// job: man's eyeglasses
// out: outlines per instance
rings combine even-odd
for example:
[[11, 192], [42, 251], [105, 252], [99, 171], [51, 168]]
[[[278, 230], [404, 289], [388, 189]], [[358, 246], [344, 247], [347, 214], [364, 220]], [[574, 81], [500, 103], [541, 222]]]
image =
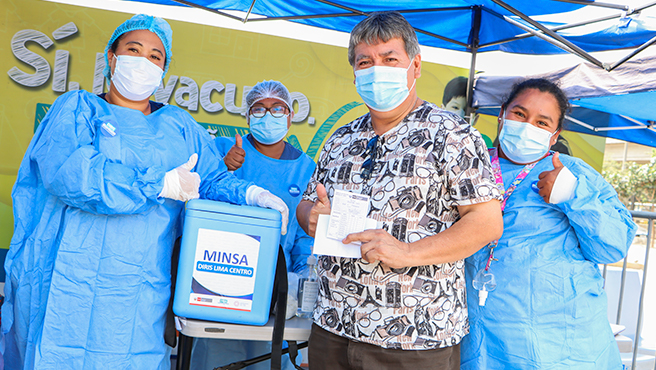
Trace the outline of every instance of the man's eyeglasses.
[[251, 108], [249, 114], [256, 118], [263, 118], [268, 110], [273, 118], [280, 118], [288, 114], [288, 108], [283, 105], [274, 105], [273, 107], [267, 108], [263, 106], [255, 106]]
[[365, 181], [370, 179], [373, 170], [378, 156], [378, 152], [377, 148], [378, 140], [379, 136], [374, 136], [368, 143], [364, 154], [366, 159], [362, 165], [362, 169], [360, 177]]

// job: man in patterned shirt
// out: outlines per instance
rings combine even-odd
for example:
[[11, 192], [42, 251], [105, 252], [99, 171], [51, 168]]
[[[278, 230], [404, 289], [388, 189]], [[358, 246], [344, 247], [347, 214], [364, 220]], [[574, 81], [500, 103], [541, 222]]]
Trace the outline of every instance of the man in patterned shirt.
[[479, 133], [459, 117], [417, 97], [414, 83], [421, 73], [421, 60], [416, 33], [402, 15], [396, 12], [374, 12], [351, 31], [348, 53], [349, 61], [354, 69], [356, 89], [369, 108], [369, 113], [336, 130], [323, 148], [315, 171], [297, 211], [299, 223], [310, 236], [315, 236], [318, 214], [330, 214], [330, 201], [337, 189], [370, 196], [369, 218], [376, 219], [381, 228], [348, 235], [343, 242], [361, 242], [362, 259], [319, 256], [320, 292], [314, 312], [314, 323], [310, 339], [309, 362], [312, 369], [459, 369], [459, 342], [469, 329], [466, 302], [463, 259], [501, 236], [503, 226], [499, 203], [499, 191], [495, 184], [486, 147]]

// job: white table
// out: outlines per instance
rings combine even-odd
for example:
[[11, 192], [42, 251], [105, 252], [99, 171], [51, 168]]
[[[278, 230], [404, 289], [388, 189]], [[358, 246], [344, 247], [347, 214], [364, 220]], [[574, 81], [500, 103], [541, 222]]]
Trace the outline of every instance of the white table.
[[[272, 337], [274, 322], [273, 316], [264, 326], [258, 326], [224, 323], [176, 317], [176, 327], [179, 331], [177, 370], [189, 370], [191, 351], [193, 344], [193, 338], [204, 338], [225, 339], [271, 341]], [[285, 321], [285, 327], [283, 337], [284, 340], [293, 341], [307, 341], [309, 338], [312, 324], [312, 320], [295, 317]]]

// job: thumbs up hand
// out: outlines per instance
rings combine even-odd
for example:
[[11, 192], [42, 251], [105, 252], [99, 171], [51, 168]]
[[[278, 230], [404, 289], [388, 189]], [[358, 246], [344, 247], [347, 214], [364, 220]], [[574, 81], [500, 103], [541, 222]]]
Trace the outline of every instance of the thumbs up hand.
[[330, 214], [331, 210], [331, 204], [326, 190], [323, 184], [317, 184], [316, 191], [318, 197], [311, 209], [310, 212], [308, 227], [308, 235], [312, 237], [316, 236], [315, 235], [319, 214]]
[[238, 134], [236, 134], [235, 139], [235, 144], [226, 154], [223, 160], [227, 167], [229, 171], [233, 171], [239, 169], [243, 164], [245, 160], [245, 152], [242, 147], [243, 141], [242, 137]]
[[182, 201], [199, 198], [199, 188], [201, 181], [199, 174], [192, 171], [198, 160], [198, 154], [192, 154], [187, 162], [169, 171], [165, 174], [162, 192], [158, 195], [161, 197]]
[[564, 166], [560, 161], [558, 152], [555, 152], [552, 157], [552, 161], [554, 169], [550, 171], [546, 171], [539, 174], [539, 181], [537, 182], [537, 186], [539, 190], [538, 194], [548, 203], [553, 189], [554, 183], [560, 172], [564, 167]]

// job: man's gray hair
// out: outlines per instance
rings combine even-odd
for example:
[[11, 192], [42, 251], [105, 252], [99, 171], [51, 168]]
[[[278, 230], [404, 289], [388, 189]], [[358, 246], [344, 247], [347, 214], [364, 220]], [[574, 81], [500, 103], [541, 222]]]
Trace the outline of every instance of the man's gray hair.
[[351, 32], [348, 50], [348, 56], [349, 62], [353, 67], [355, 63], [355, 47], [363, 42], [369, 45], [373, 45], [382, 42], [388, 42], [389, 40], [397, 37], [403, 40], [408, 57], [412, 60], [416, 55], [420, 53], [420, 49], [416, 34], [414, 30], [407, 20], [398, 12], [394, 11], [386, 11], [384, 12], [373, 12], [365, 19], [356, 25]]

